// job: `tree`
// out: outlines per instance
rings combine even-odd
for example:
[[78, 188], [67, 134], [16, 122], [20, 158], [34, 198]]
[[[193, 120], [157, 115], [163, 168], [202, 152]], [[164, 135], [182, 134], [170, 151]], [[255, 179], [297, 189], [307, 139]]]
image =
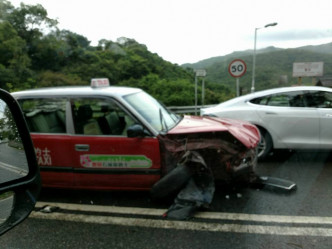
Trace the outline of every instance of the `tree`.
[[90, 41], [85, 37], [76, 33], [72, 32], [68, 30], [60, 30], [62, 31], [58, 32], [58, 36], [59, 36], [61, 40], [65, 41], [71, 48], [82, 48], [86, 49], [89, 48], [90, 44]]
[[22, 2], [19, 8], [13, 9], [12, 14], [8, 15], [7, 19], [13, 26], [18, 33], [20, 37], [27, 41], [27, 43], [32, 43], [36, 39], [40, 38], [43, 34], [44, 29], [46, 29], [45, 31], [55, 28], [58, 22], [56, 20], [48, 18], [46, 9], [43, 8], [41, 4], [33, 5], [26, 5]]
[[8, 16], [13, 12], [14, 8], [14, 6], [8, 1], [4, 0], [0, 0], [0, 20], [8, 20]]
[[86, 85], [87, 82], [82, 80], [80, 77], [73, 75], [66, 75], [62, 73], [55, 72], [49, 71], [45, 71], [39, 75], [38, 80], [37, 87], [46, 87], [63, 86], [82, 85]]
[[51, 31], [52, 29], [56, 29], [57, 21], [52, 19], [48, 18], [46, 10], [39, 4], [33, 6], [21, 3], [20, 7], [12, 10], [12, 11], [6, 18], [11, 24], [14, 28], [19, 36], [26, 42], [27, 48], [27, 52], [32, 61], [32, 67], [35, 68], [38, 66], [38, 62], [35, 61], [39, 59], [39, 48], [40, 48], [39, 44], [44, 33]]
[[0, 87], [6, 89], [6, 84], [9, 83], [20, 84], [20, 82], [30, 76], [31, 73], [29, 69], [30, 64], [30, 60], [26, 51], [26, 44], [24, 40], [20, 38], [15, 30], [9, 22], [5, 21], [0, 23], [0, 55], [1, 53], [0, 62]]

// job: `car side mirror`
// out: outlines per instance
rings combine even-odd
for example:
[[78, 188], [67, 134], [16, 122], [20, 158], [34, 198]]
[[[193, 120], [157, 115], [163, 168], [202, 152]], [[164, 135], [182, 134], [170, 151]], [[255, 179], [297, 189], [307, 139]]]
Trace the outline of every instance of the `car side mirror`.
[[129, 138], [142, 137], [149, 136], [149, 135], [145, 129], [144, 129], [142, 125], [138, 124], [135, 124], [133, 125], [129, 127], [128, 127], [127, 131], [127, 135]]
[[0, 89], [0, 235], [4, 233], [24, 220], [30, 213], [34, 207], [41, 188], [40, 176], [33, 145], [28, 128], [20, 107], [16, 100], [6, 91]]

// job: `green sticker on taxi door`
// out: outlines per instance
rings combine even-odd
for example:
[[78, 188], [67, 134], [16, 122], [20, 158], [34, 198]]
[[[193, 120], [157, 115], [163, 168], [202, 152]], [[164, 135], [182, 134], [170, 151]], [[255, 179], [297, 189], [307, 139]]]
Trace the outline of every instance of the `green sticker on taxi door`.
[[152, 167], [152, 160], [143, 155], [81, 155], [80, 160], [82, 166], [86, 168], [148, 168]]

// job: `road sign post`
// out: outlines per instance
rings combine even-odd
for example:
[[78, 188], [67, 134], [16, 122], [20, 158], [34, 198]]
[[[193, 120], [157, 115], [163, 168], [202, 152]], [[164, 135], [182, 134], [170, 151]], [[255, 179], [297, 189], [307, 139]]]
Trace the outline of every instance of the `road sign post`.
[[234, 59], [229, 65], [228, 70], [231, 76], [235, 78], [236, 78], [236, 88], [237, 96], [239, 96], [239, 78], [243, 76], [246, 72], [247, 68], [246, 64], [243, 60], [239, 59]]
[[204, 91], [205, 93], [204, 86], [205, 88], [204, 83], [204, 78], [206, 75], [206, 70], [204, 69], [198, 69], [196, 70], [195, 71], [195, 115], [197, 115], [197, 104], [198, 100], [197, 95], [197, 79], [198, 77], [202, 77], [203, 78], [202, 83], [202, 106], [204, 102]]

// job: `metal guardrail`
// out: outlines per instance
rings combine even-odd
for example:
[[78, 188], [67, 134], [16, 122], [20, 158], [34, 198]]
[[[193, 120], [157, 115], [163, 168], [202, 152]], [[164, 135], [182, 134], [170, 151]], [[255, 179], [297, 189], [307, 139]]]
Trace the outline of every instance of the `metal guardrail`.
[[200, 110], [201, 108], [205, 108], [214, 106], [216, 105], [206, 105], [202, 106], [174, 106], [166, 107], [170, 110], [177, 114], [195, 114], [200, 115]]

